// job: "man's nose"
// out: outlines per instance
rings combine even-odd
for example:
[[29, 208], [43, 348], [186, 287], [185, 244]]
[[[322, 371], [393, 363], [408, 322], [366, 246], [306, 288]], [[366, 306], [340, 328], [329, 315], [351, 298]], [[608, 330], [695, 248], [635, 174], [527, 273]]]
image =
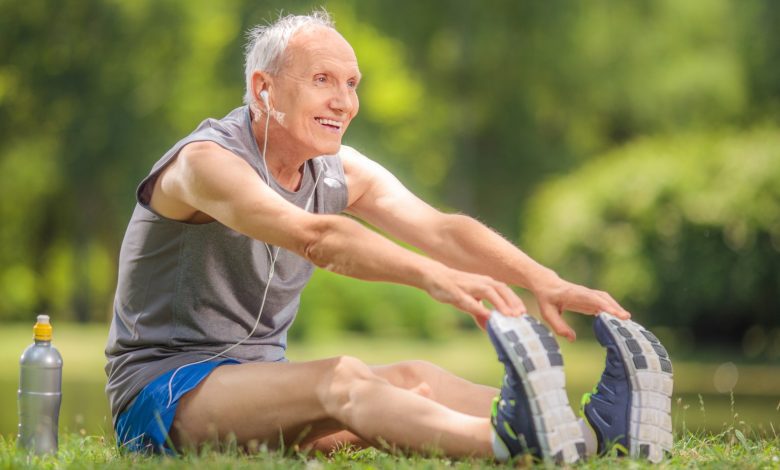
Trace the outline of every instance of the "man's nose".
[[351, 115], [354, 109], [354, 103], [351, 95], [354, 91], [346, 85], [343, 85], [336, 88], [330, 102], [331, 108], [339, 112], [346, 114]]

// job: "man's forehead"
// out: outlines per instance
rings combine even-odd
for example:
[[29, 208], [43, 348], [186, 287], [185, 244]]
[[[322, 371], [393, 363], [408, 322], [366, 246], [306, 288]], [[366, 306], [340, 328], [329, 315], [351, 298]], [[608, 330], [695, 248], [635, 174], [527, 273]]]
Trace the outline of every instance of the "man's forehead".
[[334, 29], [321, 26], [315, 26], [301, 29], [292, 36], [288, 44], [288, 65], [292, 65], [296, 68], [307, 68], [315, 67], [322, 62], [338, 63], [345, 66], [353, 68], [358, 73], [357, 59], [350, 44]]

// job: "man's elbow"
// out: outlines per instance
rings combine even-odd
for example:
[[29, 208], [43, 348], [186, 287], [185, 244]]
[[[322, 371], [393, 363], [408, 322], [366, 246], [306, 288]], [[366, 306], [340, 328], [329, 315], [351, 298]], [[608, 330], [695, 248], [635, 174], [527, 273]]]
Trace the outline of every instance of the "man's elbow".
[[342, 232], [341, 225], [343, 224], [342, 217], [331, 215], [319, 215], [312, 218], [310, 222], [304, 230], [301, 242], [301, 255], [307, 260], [316, 266], [321, 268], [328, 269], [333, 264], [335, 256], [339, 248], [340, 240], [344, 238]]

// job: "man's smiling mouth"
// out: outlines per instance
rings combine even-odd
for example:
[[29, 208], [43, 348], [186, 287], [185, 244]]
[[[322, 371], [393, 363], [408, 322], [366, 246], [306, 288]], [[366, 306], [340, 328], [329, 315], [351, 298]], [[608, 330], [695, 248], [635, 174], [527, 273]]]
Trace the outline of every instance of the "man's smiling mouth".
[[341, 131], [343, 126], [343, 122], [329, 119], [325, 118], [318, 118], [320, 117], [314, 119], [322, 125], [332, 130]]

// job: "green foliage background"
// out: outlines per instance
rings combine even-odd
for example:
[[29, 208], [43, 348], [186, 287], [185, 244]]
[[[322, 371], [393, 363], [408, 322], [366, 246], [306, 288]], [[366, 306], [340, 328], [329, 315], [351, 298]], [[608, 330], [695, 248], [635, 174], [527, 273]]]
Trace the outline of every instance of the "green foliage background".
[[[780, 356], [778, 301], [780, 254], [780, 171], [777, 128], [780, 97], [780, 5], [770, 0], [516, 1], [284, 1], [84, 0], [77, 2], [0, 0], [0, 320], [30, 320], [35, 312], [48, 311], [58, 318], [104, 322], [110, 317], [118, 248], [133, 205], [134, 187], [164, 151], [206, 117], [222, 117], [241, 102], [243, 32], [284, 12], [306, 12], [322, 4], [334, 14], [339, 29], [355, 47], [365, 80], [360, 89], [361, 111], [345, 140], [388, 167], [411, 188], [440, 207], [475, 215], [566, 276], [609, 291], [632, 308], [643, 322], [686, 328], [692, 335], [737, 343], [762, 341], [757, 354]], [[304, 337], [339, 328], [370, 332], [393, 330], [428, 335], [470, 323], [408, 288], [361, 283], [318, 272], [307, 292], [294, 334]]]
[[576, 172], [549, 182], [533, 197], [528, 214], [529, 229], [524, 233], [528, 249], [550, 264], [564, 266], [570, 277], [595, 285], [609, 286], [613, 294], [639, 310], [656, 310], [657, 319], [670, 326], [695, 328], [694, 336], [727, 341], [757, 324], [775, 328], [773, 334], [780, 334], [780, 301], [775, 293], [780, 292], [780, 271], [777, 264], [780, 241], [780, 134], [775, 129], [740, 133], [708, 133], [640, 140], [584, 165]]

